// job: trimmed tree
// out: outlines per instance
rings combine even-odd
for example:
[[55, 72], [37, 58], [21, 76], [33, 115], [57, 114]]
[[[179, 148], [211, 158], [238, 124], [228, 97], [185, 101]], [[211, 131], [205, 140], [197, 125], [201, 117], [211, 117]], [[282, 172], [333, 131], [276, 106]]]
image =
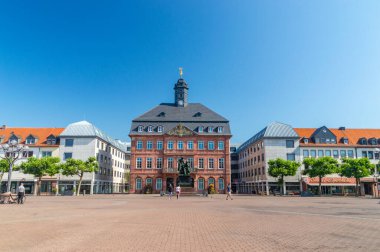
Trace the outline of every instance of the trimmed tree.
[[60, 160], [58, 157], [44, 157], [39, 159], [34, 157], [30, 157], [27, 161], [20, 164], [16, 169], [20, 169], [23, 173], [28, 174], [34, 175], [38, 179], [37, 184], [37, 195], [40, 195], [41, 181], [43, 176], [53, 176], [58, 173], [59, 173], [59, 167], [58, 162], [59, 164]]
[[89, 157], [88, 160], [84, 161], [77, 159], [67, 159], [65, 163], [61, 165], [61, 171], [63, 175], [68, 176], [72, 176], [77, 175], [79, 178], [79, 182], [75, 189], [77, 189], [76, 190], [75, 194], [78, 196], [80, 192], [81, 187], [84, 174], [87, 172], [91, 173], [97, 171], [99, 167], [98, 163], [95, 157]]
[[368, 158], [361, 158], [355, 159], [349, 158], [345, 158], [341, 160], [343, 163], [340, 168], [340, 175], [346, 177], [350, 178], [351, 177], [355, 178], [356, 182], [356, 185], [355, 196], [359, 196], [359, 190], [360, 178], [361, 178], [369, 176], [374, 173], [375, 165], [370, 162]]
[[280, 189], [282, 194], [285, 194], [286, 190], [285, 189], [285, 184], [284, 177], [287, 176], [292, 176], [296, 175], [296, 173], [301, 164], [298, 162], [289, 160], [285, 160], [280, 158], [278, 158], [274, 160], [269, 160], [268, 163], [269, 167], [268, 172], [269, 175], [276, 178], [281, 189]]
[[321, 189], [322, 178], [326, 176], [327, 175], [332, 174], [338, 172], [338, 161], [332, 157], [321, 157], [319, 158], [305, 158], [303, 161], [304, 167], [305, 165], [304, 175], [308, 175], [310, 177], [318, 177], [319, 179], [318, 193], [321, 197], [322, 194]]

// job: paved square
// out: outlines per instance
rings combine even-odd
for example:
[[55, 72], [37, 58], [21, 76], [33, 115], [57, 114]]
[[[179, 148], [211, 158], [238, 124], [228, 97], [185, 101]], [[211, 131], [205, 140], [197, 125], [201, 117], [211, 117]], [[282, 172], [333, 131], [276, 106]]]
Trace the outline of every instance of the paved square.
[[226, 201], [223, 194], [207, 198], [199, 197], [184, 197], [179, 200], [153, 195], [98, 195], [82, 197], [28, 197], [26, 205], [0, 205], [0, 217], [1, 251], [380, 251], [380, 200], [348, 198], [320, 198], [235, 196], [233, 201]]

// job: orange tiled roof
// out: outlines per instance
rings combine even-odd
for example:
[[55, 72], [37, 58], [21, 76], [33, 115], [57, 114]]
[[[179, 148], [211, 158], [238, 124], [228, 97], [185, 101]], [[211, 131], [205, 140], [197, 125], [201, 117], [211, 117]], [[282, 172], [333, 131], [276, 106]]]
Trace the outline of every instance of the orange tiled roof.
[[17, 128], [8, 127], [4, 128], [0, 128], [0, 143], [3, 143], [8, 142], [9, 138], [12, 136], [12, 132], [16, 136], [21, 138], [21, 144], [25, 144], [26, 138], [30, 135], [32, 135], [38, 139], [36, 144], [28, 144], [28, 146], [34, 146], [38, 147], [49, 146], [58, 146], [56, 145], [47, 145], [46, 141], [49, 136], [53, 134], [56, 138], [57, 137], [61, 134], [64, 129], [65, 128]]
[[[359, 140], [359, 139], [363, 137], [367, 139], [374, 138], [380, 139], [380, 129], [352, 129], [346, 128], [345, 130], [341, 130], [334, 128], [328, 128], [337, 138], [337, 144], [322, 144], [320, 143], [316, 144], [312, 142], [309, 140], [308, 146], [309, 145], [311, 144], [316, 145], [332, 145], [337, 146], [335, 145], [354, 146], [359, 145]], [[301, 138], [308, 138], [310, 139], [313, 133], [318, 129], [316, 128], [294, 128], [294, 129]], [[348, 138], [348, 144], [345, 144], [341, 143], [341, 139], [344, 137]], [[370, 145], [368, 146], [372, 146], [374, 145]]]

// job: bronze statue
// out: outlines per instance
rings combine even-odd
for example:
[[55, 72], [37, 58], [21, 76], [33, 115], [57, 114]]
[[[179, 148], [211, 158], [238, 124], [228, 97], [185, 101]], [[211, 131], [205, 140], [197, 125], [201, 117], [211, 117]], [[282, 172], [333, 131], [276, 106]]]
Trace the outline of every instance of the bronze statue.
[[178, 161], [178, 171], [180, 175], [188, 176], [190, 173], [190, 169], [189, 165], [187, 161], [185, 162], [183, 158], [181, 157]]

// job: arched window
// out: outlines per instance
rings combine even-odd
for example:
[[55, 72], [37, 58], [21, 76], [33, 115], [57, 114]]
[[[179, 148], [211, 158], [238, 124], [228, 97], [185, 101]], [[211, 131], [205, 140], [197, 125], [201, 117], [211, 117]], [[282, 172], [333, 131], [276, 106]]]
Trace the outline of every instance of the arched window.
[[208, 181], [208, 185], [209, 187], [212, 183], [214, 186], [215, 189], [215, 179], [213, 178], [209, 178]]
[[199, 178], [198, 181], [198, 190], [204, 190], [204, 179], [203, 178]]
[[151, 178], [147, 178], [146, 181], [146, 185], [150, 185], [148, 184], [152, 185], [153, 183], [153, 179]]
[[219, 190], [224, 190], [224, 179], [223, 178], [219, 178], [218, 181], [218, 186]]
[[136, 178], [136, 190], [141, 190], [142, 188], [142, 179], [140, 178]]

